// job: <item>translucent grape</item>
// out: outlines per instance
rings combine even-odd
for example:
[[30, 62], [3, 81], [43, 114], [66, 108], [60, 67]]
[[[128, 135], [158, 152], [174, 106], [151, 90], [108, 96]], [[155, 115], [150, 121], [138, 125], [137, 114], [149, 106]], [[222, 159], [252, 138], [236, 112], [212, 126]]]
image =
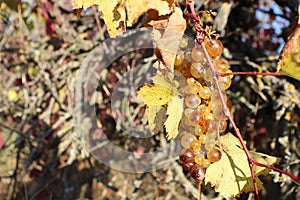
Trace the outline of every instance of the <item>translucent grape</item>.
[[198, 164], [194, 164], [190, 171], [190, 174], [192, 178], [198, 181], [202, 181], [205, 177], [206, 169], [200, 165]]
[[190, 92], [193, 94], [197, 94], [200, 90], [201, 86], [199, 82], [198, 82], [193, 78], [188, 78], [187, 81], [187, 83], [190, 89]]
[[191, 75], [195, 78], [201, 78], [202, 76], [202, 72], [203, 74], [204, 69], [203, 65], [199, 62], [193, 62], [191, 66], [190, 71]]
[[216, 140], [217, 136], [217, 130], [211, 130], [206, 132], [208, 133], [205, 135], [207, 135], [207, 139], [208, 141], [211, 140]]
[[216, 120], [210, 120], [208, 126], [208, 131], [213, 130], [217, 130], [219, 125], [219, 122]]
[[227, 121], [225, 120], [221, 120], [219, 127], [219, 131], [221, 132], [225, 132], [225, 131], [227, 127]]
[[181, 145], [185, 148], [189, 148], [192, 141], [197, 139], [194, 134], [188, 133], [182, 137], [181, 140]]
[[185, 94], [193, 94], [192, 88], [188, 85], [187, 85], [185, 86], [184, 86], [183, 90]]
[[223, 109], [222, 104], [220, 100], [211, 100], [208, 105], [208, 108], [214, 112], [221, 112]]
[[185, 97], [185, 105], [190, 108], [196, 108], [200, 105], [201, 101], [200, 97], [198, 95], [192, 94]]
[[184, 53], [182, 51], [178, 51], [176, 55], [174, 65], [177, 66], [181, 65], [183, 63], [184, 59]]
[[209, 69], [205, 69], [204, 71], [203, 69], [202, 75], [203, 79], [208, 83], [211, 84], [213, 81], [212, 74], [210, 70]]
[[214, 39], [205, 39], [204, 42], [206, 49], [209, 55], [213, 58], [221, 55], [224, 49], [222, 42], [218, 40]]
[[202, 165], [204, 159], [205, 159], [203, 154], [197, 154], [194, 158], [194, 162], [197, 164]]
[[221, 151], [215, 148], [211, 149], [207, 154], [208, 161], [209, 160], [212, 162], [216, 162], [220, 160], [222, 155]]
[[199, 136], [205, 133], [205, 129], [201, 126], [200, 125], [196, 127], [195, 134], [197, 136]]
[[199, 112], [197, 111], [193, 111], [188, 118], [188, 122], [189, 120], [190, 125], [194, 126], [198, 126], [199, 123], [201, 119], [201, 116]]
[[201, 88], [200, 89], [199, 93], [198, 93], [201, 98], [204, 99], [209, 99], [210, 95], [211, 95], [211, 91], [210, 90], [207, 86], [204, 86]]
[[211, 110], [207, 107], [209, 106], [201, 105], [200, 105], [199, 109], [201, 114], [205, 117], [211, 113]]
[[227, 60], [223, 59], [217, 59], [215, 60], [214, 61], [214, 65], [216, 70], [220, 72], [227, 72], [225, 71], [229, 70], [229, 64]]
[[188, 38], [181, 38], [179, 45], [180, 47], [184, 49], [185, 48], [187, 47], [188, 43]]
[[208, 168], [210, 166], [211, 162], [210, 160], [206, 159], [204, 159], [202, 163], [202, 165], [204, 168]]
[[203, 135], [199, 136], [199, 140], [201, 144], [202, 142], [204, 145], [205, 141], [206, 143], [207, 137], [206, 135]]
[[196, 140], [192, 141], [192, 143], [190, 144], [190, 148], [195, 152], [199, 151], [201, 148], [202, 143], [198, 140]]
[[193, 61], [191, 57], [191, 52], [186, 52], [185, 55], [185, 60], [190, 63], [194, 62]]
[[204, 63], [206, 61], [203, 51], [199, 48], [195, 47], [192, 51], [191, 53], [191, 57], [194, 61]]
[[191, 64], [185, 60], [184, 60], [181, 65], [177, 66], [175, 64], [175, 70], [181, 74], [185, 77], [188, 77], [190, 74], [190, 66]]
[[219, 77], [219, 85], [222, 90], [224, 90], [228, 89], [231, 85], [232, 82], [230, 76], [222, 76], [224, 77]]
[[215, 147], [215, 139], [213, 140], [207, 140], [204, 145], [204, 148], [208, 151], [209, 151]]
[[185, 117], [188, 117], [186, 118], [190, 117], [191, 113], [195, 111], [195, 110], [191, 108], [188, 108], [184, 110], [184, 113]]
[[[211, 96], [212, 101], [220, 101], [220, 99], [219, 92], [217, 90], [213, 90], [215, 91], [212, 91]], [[221, 95], [222, 95], [225, 101], [227, 101], [228, 98], [225, 92], [226, 91], [222, 91]]]

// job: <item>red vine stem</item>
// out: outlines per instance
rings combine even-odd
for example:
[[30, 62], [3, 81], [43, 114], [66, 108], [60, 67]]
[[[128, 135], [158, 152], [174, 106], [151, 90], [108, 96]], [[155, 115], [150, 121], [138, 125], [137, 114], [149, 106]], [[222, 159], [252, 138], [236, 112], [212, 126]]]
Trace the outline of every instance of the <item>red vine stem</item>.
[[270, 76], [283, 76], [285, 75], [277, 72], [235, 72], [221, 73], [217, 72], [216, 71], [217, 75], [224, 77], [222, 76], [237, 75], [250, 75], [257, 76], [255, 75]]
[[255, 178], [254, 165], [267, 168], [284, 174], [288, 176], [296, 182], [300, 184], [300, 179], [293, 175], [285, 171], [278, 168], [261, 163], [256, 160], [251, 156], [249, 151], [245, 144], [239, 129], [235, 123], [228, 107], [223, 96], [222, 91], [219, 85], [218, 80], [218, 76], [237, 75], [235, 74], [244, 75], [266, 75], [279, 76], [283, 74], [268, 72], [242, 72], [222, 73], [218, 73], [215, 68], [207, 51], [205, 45], [203, 41], [205, 36], [201, 28], [201, 23], [199, 19], [196, 15], [194, 8], [194, 0], [186, 0], [187, 10], [186, 16], [190, 16], [193, 20], [196, 33], [196, 40], [201, 46], [203, 50], [211, 71], [214, 83], [219, 95], [223, 108], [224, 113], [228, 118], [233, 127], [234, 131], [240, 142], [242, 146], [247, 157], [252, 178], [256, 196], [256, 199], [259, 200], [260, 198], [258, 191], [257, 183]]

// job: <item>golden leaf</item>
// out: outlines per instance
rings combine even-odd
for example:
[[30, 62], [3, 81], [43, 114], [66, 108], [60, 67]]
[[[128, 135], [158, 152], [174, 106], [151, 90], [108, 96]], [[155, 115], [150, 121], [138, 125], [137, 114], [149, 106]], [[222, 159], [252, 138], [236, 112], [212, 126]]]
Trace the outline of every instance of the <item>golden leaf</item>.
[[[169, 81], [168, 73], [164, 76], [160, 74], [156, 74], [152, 79], [154, 84], [147, 84], [142, 87], [138, 92], [138, 96], [147, 106], [145, 114], [147, 118], [150, 129], [152, 133], [156, 133], [163, 129], [163, 125], [165, 126], [168, 136], [167, 134], [168, 139], [175, 138], [178, 133], [178, 129], [179, 123], [181, 119], [181, 115], [183, 111], [183, 100], [179, 96], [176, 85], [170, 80]], [[167, 110], [166, 112], [165, 106], [167, 106]]]
[[110, 36], [113, 37], [122, 33], [126, 30], [126, 15], [125, 8], [122, 4], [121, 0], [112, 0], [108, 1], [98, 0], [72, 0], [72, 3], [74, 7], [74, 9], [79, 9], [83, 7], [85, 9], [89, 7], [94, 5], [98, 5], [98, 10], [102, 12], [102, 17], [104, 20], [107, 27], [107, 30]]
[[155, 85], [145, 84], [138, 92], [138, 97], [143, 100], [145, 104], [149, 107], [151, 107], [155, 105], [164, 105], [168, 104], [173, 96], [175, 96], [171, 89], [168, 88], [160, 85]]
[[147, 11], [151, 9], [156, 10], [158, 16], [166, 15], [171, 13], [173, 6], [175, 6], [175, 1], [173, 0], [142, 0], [144, 1], [136, 0], [127, 0], [126, 3], [127, 15], [128, 19], [127, 20], [127, 24], [128, 26], [132, 26], [135, 21], [142, 15], [146, 13]]
[[[279, 61], [277, 69], [277, 72], [284, 75], [287, 75], [300, 81], [300, 24], [298, 20], [298, 24], [296, 28], [293, 33], [289, 36], [288, 40], [285, 45], [280, 54]], [[298, 10], [300, 13], [300, 3], [299, 6]]]
[[[205, 182], [210, 184], [215, 187], [215, 191], [218, 192], [225, 197], [239, 196], [241, 194], [245, 192], [249, 192], [254, 191], [253, 183], [249, 166], [247, 157], [238, 139], [230, 133], [220, 137], [223, 153], [220, 161], [212, 164], [208, 167], [206, 171]], [[250, 151], [251, 156], [259, 162], [264, 164], [273, 166], [278, 161], [276, 157], [270, 156], [265, 154], [253, 152]], [[270, 171], [269, 169], [262, 167], [254, 166], [254, 170], [255, 172], [257, 185], [259, 190], [264, 189], [263, 184], [257, 176], [263, 175], [267, 175]]]
[[176, 96], [172, 98], [168, 105], [167, 112], [167, 119], [165, 122], [165, 126], [167, 134], [167, 139], [169, 140], [176, 137], [178, 134], [178, 128], [180, 121], [182, 117], [183, 110], [183, 106], [184, 100], [178, 96]]
[[92, 0], [72, 0], [72, 2], [74, 9], [79, 9], [83, 7], [85, 9], [89, 7], [94, 5], [98, 5], [98, 10], [102, 12], [102, 17], [104, 20], [110, 37], [114, 37], [122, 33], [126, 30], [126, 26], [131, 26], [145, 13], [150, 10], [154, 10], [157, 12], [158, 16], [170, 14], [175, 6], [175, 0], [142, 0], [144, 1], [136, 0]]

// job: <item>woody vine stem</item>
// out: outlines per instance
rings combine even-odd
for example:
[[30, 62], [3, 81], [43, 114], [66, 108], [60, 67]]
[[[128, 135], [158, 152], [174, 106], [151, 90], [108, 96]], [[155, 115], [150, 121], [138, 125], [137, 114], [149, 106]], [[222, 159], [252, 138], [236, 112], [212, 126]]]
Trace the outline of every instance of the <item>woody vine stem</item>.
[[[235, 132], [235, 133], [239, 140], [247, 157], [250, 170], [253, 182], [256, 198], [258, 200], [260, 199], [254, 170], [254, 165], [267, 168], [281, 173], [286, 175], [296, 182], [296, 183], [300, 184], [300, 179], [293, 175], [281, 169], [261, 163], [256, 160], [251, 156], [249, 151], [244, 142], [241, 134], [239, 129], [236, 125], [234, 121], [231, 113], [228, 107], [222, 94], [222, 91], [219, 85], [218, 78], [220, 76], [224, 76], [228, 75], [235, 74], [235, 72], [231, 73], [223, 74], [218, 73], [215, 69], [214, 65], [207, 51], [204, 43], [205, 33], [203, 30], [201, 23], [195, 12], [194, 5], [194, 0], [186, 0], [187, 9], [186, 16], [192, 18], [196, 32], [196, 40], [201, 47], [208, 62], [209, 68], [212, 74], [214, 84], [218, 92], [220, 100], [222, 104], [223, 110], [224, 115], [228, 118]], [[241, 74], [252, 75], [279, 75], [272, 73], [261, 73], [257, 72], [251, 73], [244, 72]]]

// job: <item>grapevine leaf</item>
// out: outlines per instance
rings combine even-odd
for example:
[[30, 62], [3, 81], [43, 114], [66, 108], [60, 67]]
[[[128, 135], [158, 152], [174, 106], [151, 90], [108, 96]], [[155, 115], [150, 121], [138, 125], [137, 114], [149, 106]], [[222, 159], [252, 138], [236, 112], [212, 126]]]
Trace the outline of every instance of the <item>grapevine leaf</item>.
[[173, 74], [168, 73], [164, 75], [168, 77], [169, 78], [165, 78], [163, 75], [157, 74], [153, 77], [152, 78], [154, 84], [158, 85], [163, 86], [170, 89], [173, 93], [177, 95], [177, 89], [175, 83], [174, 85], [174, 81], [171, 82], [169, 79], [171, 78], [167, 76], [170, 75], [170, 76]]
[[[169, 70], [173, 71], [175, 59], [179, 44], [185, 30], [186, 26], [186, 22], [182, 15], [182, 13], [181, 9], [176, 7], [175, 12], [171, 15], [165, 28], [165, 30], [161, 35], [160, 31], [162, 30], [157, 30], [155, 29], [152, 36], [152, 39], [156, 48], [156, 54], [157, 56]], [[162, 28], [160, 23], [158, 28]]]
[[140, 89], [138, 93], [138, 97], [143, 100], [145, 104], [149, 107], [151, 107], [155, 105], [160, 105], [160, 106], [168, 104], [170, 102], [171, 98], [175, 96], [171, 89], [168, 88], [160, 85], [155, 85], [147, 84], [140, 88]]
[[148, 10], [153, 9], [157, 11], [158, 16], [167, 15], [171, 13], [173, 6], [175, 6], [175, 0], [145, 0], [141, 1], [137, 0], [127, 0], [126, 2], [127, 16], [128, 17], [127, 24], [128, 26], [132, 26], [135, 21], [141, 16], [147, 12]]
[[163, 130], [163, 126], [164, 122], [166, 119], [166, 110], [163, 106], [155, 105], [151, 107], [147, 107], [145, 113], [146, 117], [147, 117], [150, 130], [153, 134], [155, 134], [162, 130]]
[[[230, 133], [220, 137], [223, 153], [220, 161], [217, 162], [210, 165], [207, 169], [205, 178], [205, 182], [210, 184], [215, 187], [216, 192], [218, 192], [225, 197], [239, 196], [241, 194], [245, 192], [249, 192], [254, 191], [253, 182], [250, 171], [247, 157], [238, 139]], [[268, 165], [272, 166], [277, 163], [277, 158], [275, 157], [260, 153], [252, 152], [250, 151], [251, 156], [259, 162]], [[262, 167], [254, 166], [254, 170], [255, 172], [257, 185], [259, 190], [264, 189], [263, 184], [257, 176], [263, 175], [267, 175], [270, 171], [269, 169]]]
[[[165, 125], [168, 136], [167, 134], [168, 139], [174, 138], [178, 133], [178, 126], [181, 118], [181, 114], [183, 111], [183, 100], [179, 96], [176, 85], [171, 81], [169, 80], [168, 73], [164, 76], [160, 74], [156, 74], [152, 79], [154, 84], [147, 84], [142, 87], [138, 92], [138, 96], [147, 106], [145, 115], [146, 115], [152, 133], [156, 133], [163, 129], [163, 125]], [[167, 111], [165, 110], [165, 106], [167, 106]], [[166, 116], [167, 113], [168, 119]]]
[[[296, 79], [300, 81], [300, 24], [298, 20], [298, 24], [296, 28], [289, 38], [281, 52], [278, 65], [277, 72], [291, 77]], [[299, 10], [300, 8], [300, 3], [299, 5]]]
[[145, 0], [141, 1], [137, 0], [112, 0], [108, 1], [98, 0], [72, 0], [72, 2], [74, 9], [79, 9], [83, 7], [85, 9], [89, 7], [94, 5], [98, 5], [98, 10], [102, 12], [102, 17], [104, 20], [107, 27], [108, 32], [111, 37], [113, 37], [124, 32], [126, 30], [126, 26], [131, 26], [144, 14], [149, 10], [153, 9], [157, 12], [159, 16], [166, 15], [171, 13], [175, 4], [175, 0]]
[[178, 128], [180, 121], [182, 117], [183, 109], [183, 98], [178, 97], [180, 96], [176, 96], [174, 97], [173, 97], [168, 105], [167, 111], [167, 115], [168, 115], [167, 119], [165, 122], [165, 126], [167, 134], [167, 139], [169, 140], [176, 137], [178, 134]]

